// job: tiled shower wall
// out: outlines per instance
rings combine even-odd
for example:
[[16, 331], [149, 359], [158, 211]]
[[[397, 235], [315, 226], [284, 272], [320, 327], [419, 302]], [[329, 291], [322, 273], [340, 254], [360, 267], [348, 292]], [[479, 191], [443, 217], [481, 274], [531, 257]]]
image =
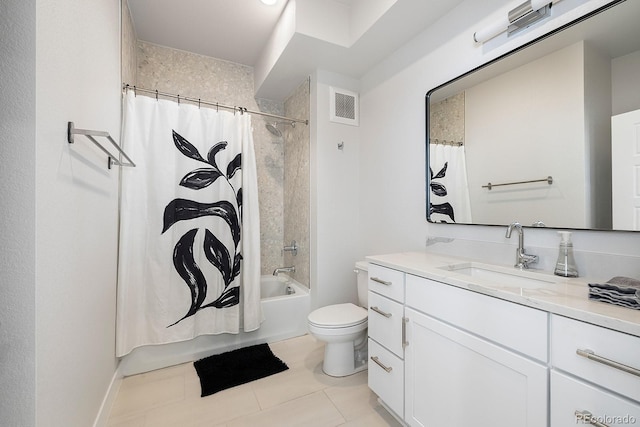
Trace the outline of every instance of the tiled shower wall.
[[435, 139], [458, 142], [464, 142], [465, 130], [465, 92], [460, 93], [430, 105], [430, 127], [431, 131], [430, 138]]
[[[123, 6], [123, 19], [122, 74], [123, 82], [140, 87], [216, 102], [284, 116], [287, 105], [287, 115], [297, 118], [308, 118], [309, 110], [308, 82], [303, 84], [284, 102], [254, 98], [253, 68], [248, 66], [160, 46], [136, 40], [125, 0]], [[297, 176], [290, 181], [297, 182], [295, 188], [285, 189], [285, 162], [285, 147], [302, 147], [308, 151], [309, 141], [309, 127], [300, 123], [294, 130], [287, 124], [278, 124], [285, 137], [275, 137], [264, 126], [274, 120], [254, 114], [252, 120], [258, 179], [261, 235], [261, 274], [271, 274], [275, 268], [290, 265], [296, 265], [296, 279], [308, 286], [309, 282], [309, 269], [308, 246], [309, 234], [308, 221], [309, 203], [308, 152], [304, 161], [297, 153], [289, 163]], [[289, 259], [285, 260], [282, 247], [293, 239], [298, 240], [301, 250], [292, 264]], [[285, 213], [285, 207], [291, 200], [295, 200], [294, 204]], [[285, 223], [289, 224], [292, 219], [294, 225], [288, 225], [290, 232], [285, 230]], [[290, 214], [297, 217], [285, 220]], [[306, 189], [301, 189], [300, 185], [306, 185]]]
[[[284, 254], [284, 261], [286, 265], [293, 265], [297, 268], [294, 277], [300, 282], [309, 286], [310, 268], [309, 234], [310, 226], [310, 175], [309, 171], [310, 153], [310, 131], [309, 126], [298, 123], [295, 127], [284, 125], [284, 221], [284, 240], [287, 245], [295, 239], [299, 248], [296, 257], [289, 252]], [[310, 113], [310, 90], [308, 79], [300, 85], [289, 97], [284, 104], [285, 116], [308, 120]]]

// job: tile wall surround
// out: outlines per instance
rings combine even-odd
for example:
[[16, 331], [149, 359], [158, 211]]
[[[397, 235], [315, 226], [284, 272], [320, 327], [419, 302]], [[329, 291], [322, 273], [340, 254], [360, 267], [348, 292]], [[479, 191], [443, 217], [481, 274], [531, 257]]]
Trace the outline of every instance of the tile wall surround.
[[[280, 125], [279, 129], [283, 131], [284, 143], [284, 242], [288, 245], [292, 240], [296, 240], [298, 247], [298, 251], [295, 257], [289, 252], [284, 253], [284, 264], [297, 267], [294, 276], [299, 282], [309, 286], [310, 280], [310, 244], [309, 240], [310, 232], [310, 130], [308, 125], [298, 123], [295, 127], [286, 124]], [[310, 116], [310, 82], [306, 80], [298, 86], [290, 96], [284, 101], [285, 116], [308, 120]]]
[[430, 117], [430, 138], [449, 141], [464, 142], [465, 130], [465, 92], [457, 94], [438, 102], [431, 104], [429, 109]]
[[[254, 98], [253, 68], [243, 65], [135, 40], [127, 8], [123, 6], [123, 65], [122, 78], [125, 83], [133, 82], [137, 86], [230, 105], [234, 105], [278, 115], [285, 115], [285, 102]], [[261, 258], [262, 274], [270, 274], [274, 269], [285, 265], [282, 248], [285, 242], [291, 239], [308, 242], [308, 225], [304, 236], [285, 238], [284, 211], [285, 139], [272, 135], [264, 126], [272, 120], [255, 114], [252, 118], [254, 143], [256, 154], [259, 193], [261, 238]], [[308, 117], [309, 105], [308, 89], [304, 95], [299, 89], [288, 99], [289, 105], [295, 105], [301, 111], [288, 110], [293, 117]], [[301, 125], [296, 131], [288, 136], [291, 146], [302, 145], [308, 148], [308, 126]], [[296, 264], [300, 263], [297, 279], [308, 286], [308, 254], [306, 260], [297, 257]], [[308, 196], [304, 208], [297, 204], [293, 211], [308, 218]], [[306, 144], [294, 143], [297, 138], [306, 138]], [[138, 65], [131, 70], [132, 62]], [[305, 164], [308, 172], [308, 158]], [[135, 50], [130, 49], [135, 43]]]

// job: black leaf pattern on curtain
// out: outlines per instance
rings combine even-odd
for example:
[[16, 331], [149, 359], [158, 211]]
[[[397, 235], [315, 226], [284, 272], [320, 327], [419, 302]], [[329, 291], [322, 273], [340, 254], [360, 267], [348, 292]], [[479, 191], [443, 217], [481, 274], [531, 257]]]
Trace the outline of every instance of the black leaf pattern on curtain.
[[188, 157], [202, 162], [206, 162], [202, 157], [196, 147], [191, 144], [174, 130], [172, 133], [173, 137], [174, 143], [178, 149], [181, 153]]
[[235, 245], [238, 245], [240, 238], [240, 227], [236, 209], [233, 204], [225, 200], [212, 203], [202, 203], [186, 199], [179, 198], [173, 200], [165, 207], [164, 214], [164, 224], [162, 234], [178, 221], [189, 220], [204, 216], [216, 216], [221, 218], [229, 225]]
[[[433, 180], [436, 179], [445, 178], [448, 167], [448, 162], [445, 162], [443, 167], [434, 175], [431, 167], [429, 168], [430, 174], [430, 190], [435, 196], [442, 197], [449, 195], [446, 188], [446, 186]], [[453, 206], [447, 202], [439, 204], [434, 204], [430, 202], [429, 205], [429, 217], [431, 218], [433, 214], [442, 214], [448, 216], [452, 222], [455, 222], [455, 215]]]
[[175, 246], [173, 254], [173, 261], [175, 269], [190, 289], [191, 293], [191, 305], [186, 315], [173, 324], [175, 324], [188, 317], [196, 313], [206, 298], [207, 287], [205, 278], [195, 261], [193, 251], [193, 244], [198, 229], [192, 229], [182, 236]]
[[227, 178], [230, 179], [241, 169], [241, 154], [238, 154], [229, 164], [227, 168]]
[[174, 143], [180, 153], [191, 159], [208, 164], [210, 167], [196, 169], [186, 174], [179, 183], [180, 186], [193, 190], [202, 190], [217, 182], [228, 185], [236, 196], [233, 201], [223, 200], [207, 203], [181, 198], [177, 198], [168, 203], [164, 209], [162, 234], [179, 221], [186, 221], [201, 217], [210, 216], [221, 218], [229, 227], [234, 246], [231, 250], [206, 227], [203, 248], [206, 260], [219, 271], [224, 283], [224, 291], [213, 301], [203, 306], [208, 290], [206, 278], [195, 261], [194, 252], [195, 237], [199, 229], [195, 228], [184, 234], [175, 246], [173, 254], [173, 263], [176, 271], [188, 287], [191, 293], [190, 307], [184, 317], [167, 327], [172, 326], [206, 308], [228, 308], [239, 304], [239, 286], [231, 286], [235, 278], [240, 274], [242, 257], [239, 247], [241, 237], [240, 216], [242, 201], [242, 188], [235, 189], [230, 180], [241, 168], [241, 154], [236, 155], [226, 167], [226, 174], [222, 173], [216, 162], [216, 155], [229, 146], [226, 141], [217, 142], [209, 149], [206, 161], [201, 155], [197, 148], [173, 129], [172, 134]]
[[181, 181], [179, 185], [188, 188], [192, 189], [197, 190], [204, 188], [212, 184], [219, 178], [222, 176], [217, 169], [209, 168], [200, 168], [202, 169], [197, 169], [187, 174]]

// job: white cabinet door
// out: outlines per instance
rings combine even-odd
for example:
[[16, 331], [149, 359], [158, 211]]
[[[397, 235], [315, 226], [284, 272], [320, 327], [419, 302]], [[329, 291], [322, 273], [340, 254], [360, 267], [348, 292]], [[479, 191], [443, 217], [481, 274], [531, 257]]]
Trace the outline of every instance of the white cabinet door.
[[640, 109], [612, 117], [612, 196], [613, 228], [620, 230], [640, 230]]
[[495, 427], [543, 427], [547, 426], [548, 390], [547, 370], [545, 366], [411, 309], [407, 308], [405, 314], [408, 319], [407, 328], [408, 345], [405, 349], [405, 421], [411, 426], [448, 427], [488, 426]]

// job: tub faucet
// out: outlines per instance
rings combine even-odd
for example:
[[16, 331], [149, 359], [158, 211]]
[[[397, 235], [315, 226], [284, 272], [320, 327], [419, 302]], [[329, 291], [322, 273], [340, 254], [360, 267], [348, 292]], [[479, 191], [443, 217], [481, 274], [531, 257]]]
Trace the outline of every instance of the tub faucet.
[[280, 273], [286, 272], [289, 273], [295, 273], [295, 266], [290, 266], [292, 267], [281, 267], [277, 268], [273, 271], [273, 275], [276, 276]]
[[512, 222], [508, 227], [505, 237], [510, 239], [511, 234], [514, 229], [518, 232], [518, 247], [516, 251], [516, 260], [515, 267], [521, 269], [529, 269], [529, 264], [538, 262], [538, 257], [535, 255], [526, 254], [524, 248], [523, 242], [524, 238], [524, 233], [521, 224], [517, 222]]

